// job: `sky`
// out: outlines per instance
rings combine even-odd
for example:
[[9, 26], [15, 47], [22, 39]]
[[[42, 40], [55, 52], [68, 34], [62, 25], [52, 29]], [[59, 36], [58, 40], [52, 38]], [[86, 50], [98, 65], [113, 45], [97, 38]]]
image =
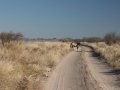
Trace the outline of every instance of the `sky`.
[[23, 33], [26, 37], [33, 38], [68, 38], [66, 37], [74, 38], [78, 38], [96, 36], [102, 37], [103, 36], [108, 32], [113, 32], [120, 33], [120, 0], [0, 0], [0, 32], [7, 32], [11, 31], [15, 32], [19, 32]]

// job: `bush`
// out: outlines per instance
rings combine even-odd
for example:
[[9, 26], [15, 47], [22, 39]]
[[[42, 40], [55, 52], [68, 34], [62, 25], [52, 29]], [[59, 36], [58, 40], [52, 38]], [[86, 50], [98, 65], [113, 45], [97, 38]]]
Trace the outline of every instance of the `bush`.
[[112, 32], [107, 33], [104, 37], [105, 43], [109, 45], [116, 43], [118, 40], [118, 35], [117, 37], [116, 33]]
[[22, 33], [18, 33], [8, 32], [2, 32], [0, 33], [0, 37], [3, 47], [5, 44], [6, 43], [10, 43], [12, 41], [17, 41], [17, 42], [23, 38], [23, 34]]

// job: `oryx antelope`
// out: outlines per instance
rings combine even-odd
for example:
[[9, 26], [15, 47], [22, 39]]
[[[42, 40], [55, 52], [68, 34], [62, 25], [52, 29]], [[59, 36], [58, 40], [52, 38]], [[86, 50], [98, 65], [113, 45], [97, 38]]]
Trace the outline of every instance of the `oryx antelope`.
[[77, 48], [77, 52], [78, 51], [80, 44], [81, 46], [80, 42], [75, 42], [77, 43], [72, 42], [70, 45], [71, 49], [72, 48], [76, 47]]

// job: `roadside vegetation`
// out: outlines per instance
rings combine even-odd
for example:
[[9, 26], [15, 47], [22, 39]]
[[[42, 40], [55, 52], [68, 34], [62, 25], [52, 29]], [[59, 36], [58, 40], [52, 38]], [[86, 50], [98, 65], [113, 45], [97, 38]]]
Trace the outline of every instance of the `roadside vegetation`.
[[[12, 35], [9, 33], [2, 33], [1, 35], [5, 37], [3, 38], [2, 39], [0, 45], [0, 90], [42, 90], [42, 86], [41, 81], [44, 81], [49, 76], [49, 72], [51, 72], [54, 67], [59, 63], [62, 57], [66, 54], [71, 51], [69, 47], [69, 42], [62, 42], [58, 41], [54, 42], [44, 41], [45, 42], [33, 41], [25, 42], [21, 41], [21, 37], [23, 37], [24, 36], [22, 34], [18, 34], [21, 35], [17, 40], [16, 36], [14, 40], [12, 37], [18, 35], [16, 33], [12, 34]], [[6, 39], [8, 36], [10, 34], [12, 38]]]
[[112, 66], [118, 69], [120, 69], [120, 35], [115, 34], [117, 33], [111, 32], [109, 33], [107, 33], [104, 38], [103, 41], [99, 42], [95, 43], [97, 42], [91, 43], [88, 44], [90, 45], [94, 48], [96, 53], [105, 59], [107, 63], [108, 63]]
[[113, 44], [110, 46], [104, 43], [105, 42], [101, 42], [99, 43], [94, 43], [90, 44], [95, 50], [96, 53], [105, 59], [107, 63], [108, 63], [112, 66], [120, 69], [120, 43]]

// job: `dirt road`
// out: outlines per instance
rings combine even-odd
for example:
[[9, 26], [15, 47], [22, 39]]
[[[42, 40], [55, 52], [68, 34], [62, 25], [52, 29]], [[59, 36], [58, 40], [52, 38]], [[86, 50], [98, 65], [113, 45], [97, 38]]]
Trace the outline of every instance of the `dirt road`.
[[53, 73], [53, 74], [49, 80], [46, 86], [46, 90], [98, 90], [96, 86], [94, 86], [95, 82], [93, 79], [88, 73], [86, 65], [84, 62], [83, 58], [82, 60], [82, 55], [80, 53], [82, 52], [74, 52], [76, 51], [72, 52], [64, 58], [65, 59], [61, 61], [63, 62], [61, 62]]
[[[46, 85], [45, 90], [120, 90], [119, 87], [113, 84], [116, 79], [115, 76], [107, 76], [100, 72], [105, 71], [102, 69], [108, 70], [108, 67], [104, 68], [97, 66], [98, 64], [96, 66], [96, 62], [99, 62], [100, 63], [95, 57], [91, 56], [91, 52], [92, 53], [90, 49], [84, 48], [85, 49], [79, 52], [74, 51], [67, 55], [56, 68], [48, 81]], [[101, 64], [103, 65], [102, 62]], [[109, 82], [108, 84], [106, 83]], [[97, 67], [99, 68], [96, 68]]]

